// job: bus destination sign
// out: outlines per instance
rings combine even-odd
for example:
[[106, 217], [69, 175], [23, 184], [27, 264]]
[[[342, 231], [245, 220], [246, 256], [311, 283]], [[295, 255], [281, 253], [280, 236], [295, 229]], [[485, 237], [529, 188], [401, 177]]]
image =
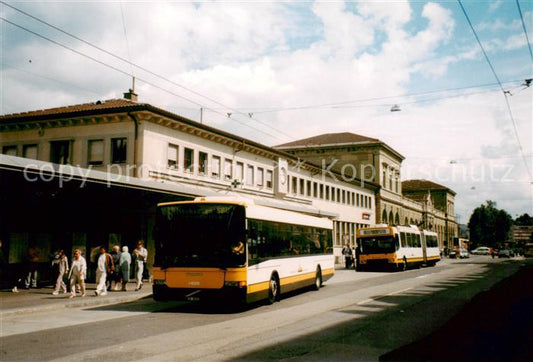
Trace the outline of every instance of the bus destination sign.
[[380, 228], [378, 229], [362, 229], [359, 231], [361, 236], [370, 235], [383, 235], [390, 234], [390, 229], [388, 228]]

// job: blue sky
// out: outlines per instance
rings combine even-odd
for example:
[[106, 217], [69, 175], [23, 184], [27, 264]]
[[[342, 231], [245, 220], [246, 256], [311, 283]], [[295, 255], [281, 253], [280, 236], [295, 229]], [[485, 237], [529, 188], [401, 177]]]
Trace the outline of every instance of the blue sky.
[[[402, 178], [427, 178], [450, 187], [457, 192], [456, 207], [462, 221], [466, 222], [473, 208], [490, 198], [512, 214], [533, 213], [532, 174], [532, 88], [521, 87], [524, 80], [533, 76], [533, 64], [515, 0], [463, 1], [464, 6], [504, 88], [512, 93], [508, 98], [514, 121], [510, 117], [504, 98], [457, 1], [332, 1], [246, 2], [239, 1], [115, 2], [7, 2], [15, 7], [166, 78], [168, 82], [61, 33], [4, 5], [0, 5], [1, 17], [71, 48], [66, 49], [2, 21], [1, 28], [1, 94], [0, 113], [4, 114], [120, 97], [131, 85], [131, 74], [135, 75], [140, 100], [197, 120], [202, 106], [206, 124], [270, 145], [329, 132], [351, 132], [381, 139], [406, 157], [402, 170]], [[533, 3], [520, 0], [528, 37], [533, 38]], [[105, 63], [107, 67], [77, 54], [73, 50]], [[403, 111], [391, 113], [389, 108], [397, 103]], [[255, 114], [252, 118], [239, 115], [239, 111]]]

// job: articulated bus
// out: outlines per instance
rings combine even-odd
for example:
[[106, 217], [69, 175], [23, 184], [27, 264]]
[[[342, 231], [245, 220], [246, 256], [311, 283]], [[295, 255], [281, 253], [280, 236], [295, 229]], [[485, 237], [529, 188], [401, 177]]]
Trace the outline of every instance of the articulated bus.
[[281, 294], [300, 288], [310, 286], [317, 290], [334, 274], [334, 259], [332, 245], [332, 220], [256, 204], [252, 201], [238, 198], [214, 197], [203, 197], [190, 201], [163, 203], [158, 205], [157, 210], [155, 234], [155, 258], [153, 270], [153, 296], [156, 301], [177, 300], [200, 301], [214, 299], [242, 303], [249, 303], [264, 299], [271, 303], [279, 300]]
[[387, 226], [383, 226], [360, 229], [357, 232], [359, 263], [358, 270], [363, 270], [372, 267], [392, 267], [398, 270], [404, 270], [411, 266], [418, 266], [424, 264], [430, 266], [434, 266], [440, 259], [437, 234], [434, 232], [424, 230], [420, 231], [417, 226]]

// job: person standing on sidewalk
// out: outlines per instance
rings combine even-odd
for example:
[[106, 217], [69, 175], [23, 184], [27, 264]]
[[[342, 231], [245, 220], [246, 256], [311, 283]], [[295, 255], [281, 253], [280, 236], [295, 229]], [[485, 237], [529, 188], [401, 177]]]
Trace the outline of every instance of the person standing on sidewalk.
[[65, 275], [69, 270], [69, 266], [68, 259], [65, 254], [64, 250], [60, 250], [57, 255], [58, 257], [53, 259], [52, 264], [57, 264], [58, 269], [58, 273], [54, 291], [52, 294], [58, 296], [60, 288], [63, 290], [63, 294], [67, 292], [66, 284], [64, 283], [63, 279]]
[[106, 282], [108, 271], [111, 271], [112, 267], [112, 257], [106, 251], [105, 247], [101, 245], [100, 250], [100, 255], [97, 260], [96, 277], [96, 281], [97, 285], [95, 293], [98, 296], [103, 295], [101, 296], [107, 295], [107, 289]]
[[108, 283], [108, 288], [112, 290], [117, 291], [118, 289], [118, 285], [120, 281], [120, 275], [119, 262], [121, 254], [119, 245], [114, 245], [112, 250], [110, 254], [111, 255], [114, 268], [112, 270], [111, 274], [108, 275], [109, 285]]
[[36, 247], [30, 247], [28, 251], [27, 258], [27, 273], [25, 281], [25, 289], [29, 289], [31, 285], [32, 288], [37, 288], [38, 266], [40, 255], [40, 250]]
[[87, 270], [87, 266], [85, 258], [81, 254], [81, 249], [75, 249], [74, 254], [74, 258], [72, 261], [72, 266], [70, 270], [69, 277], [71, 293], [70, 299], [76, 297], [76, 284], [80, 284], [79, 285], [82, 295], [80, 296], [85, 297], [86, 293], [85, 285], [85, 281]]
[[123, 246], [119, 261], [119, 266], [118, 268], [121, 281], [121, 290], [126, 292], [127, 288], [127, 283], [129, 282], [130, 272], [131, 259], [131, 255], [127, 246]]
[[147, 259], [148, 253], [146, 249], [143, 246], [144, 243], [142, 239], [137, 242], [137, 248], [133, 252], [136, 259], [135, 261], [136, 269], [136, 273], [137, 285], [135, 291], [141, 290], [143, 283], [143, 278], [144, 264]]

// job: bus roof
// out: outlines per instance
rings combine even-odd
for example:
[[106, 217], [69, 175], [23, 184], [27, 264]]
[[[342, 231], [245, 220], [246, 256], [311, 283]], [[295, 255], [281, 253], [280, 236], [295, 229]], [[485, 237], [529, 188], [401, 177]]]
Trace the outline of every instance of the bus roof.
[[244, 206], [246, 209], [246, 214], [247, 218], [253, 219], [308, 226], [329, 229], [333, 229], [333, 224], [332, 220], [326, 217], [319, 217], [295, 211], [287, 210], [269, 206], [257, 205], [254, 200], [240, 197], [222, 197], [199, 197], [194, 200], [161, 203], [157, 205], [159, 207], [188, 204], [196, 204], [200, 203], [211, 204], [215, 203], [220, 204], [231, 204]]

